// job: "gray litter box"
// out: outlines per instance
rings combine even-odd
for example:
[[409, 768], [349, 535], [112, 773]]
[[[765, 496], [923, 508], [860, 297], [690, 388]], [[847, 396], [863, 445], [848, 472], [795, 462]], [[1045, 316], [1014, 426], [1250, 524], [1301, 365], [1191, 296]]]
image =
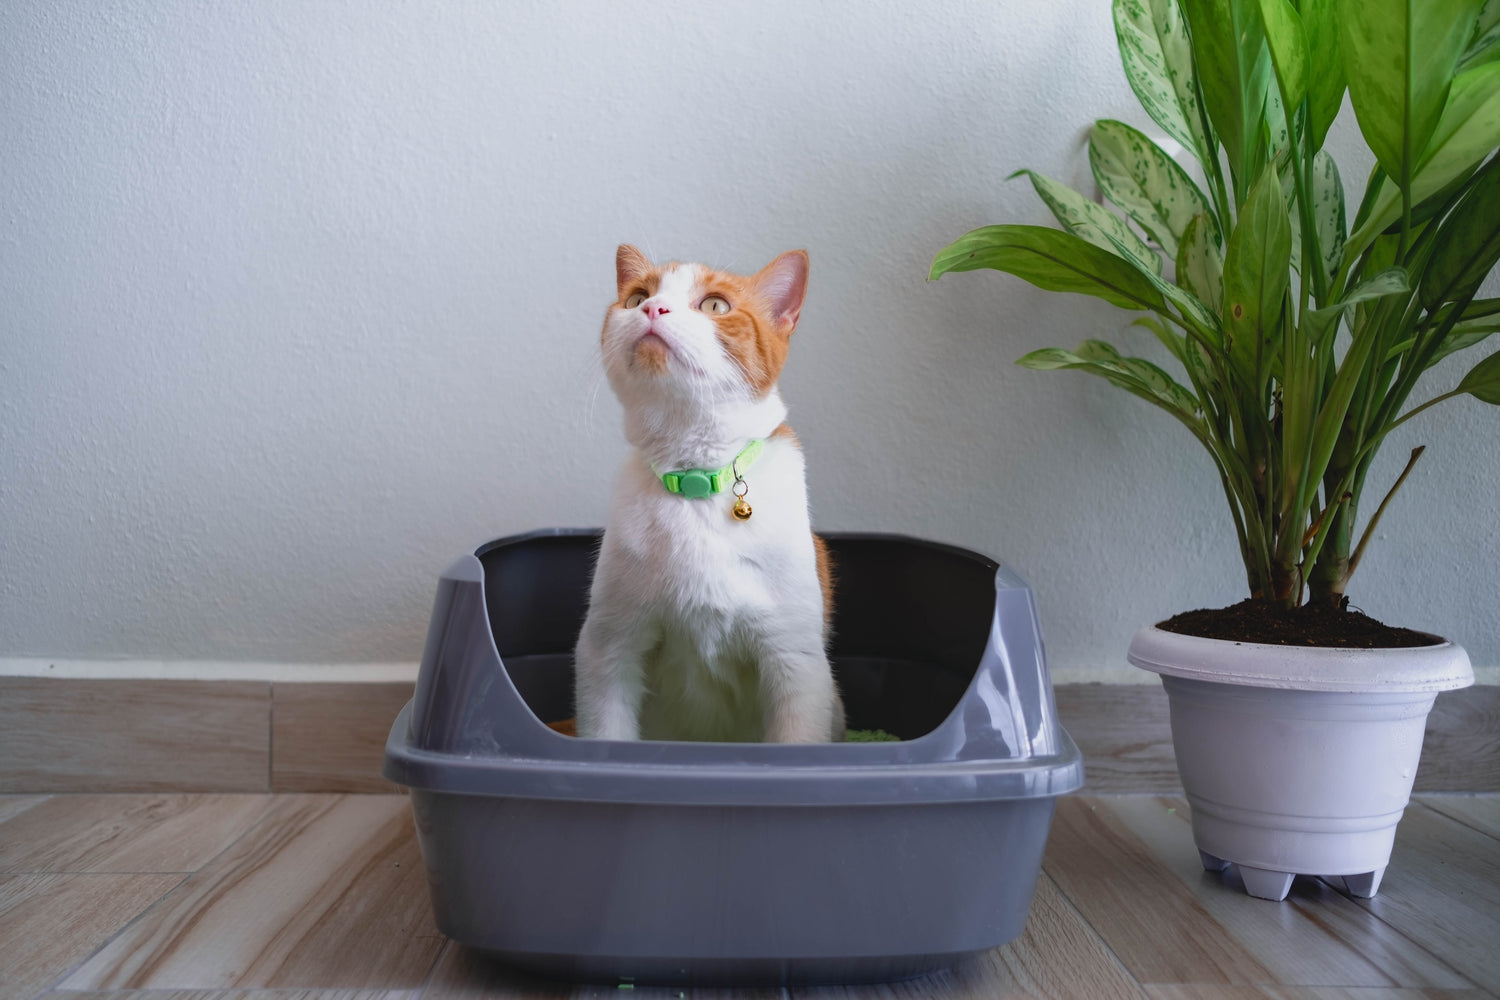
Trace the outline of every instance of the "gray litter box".
[[1024, 928], [1057, 796], [1082, 786], [1080, 751], [1058, 723], [1032, 592], [1018, 576], [987, 558], [956, 548], [898, 536], [827, 534], [838, 578], [832, 657], [852, 728], [885, 729], [903, 742], [790, 745], [582, 740], [559, 734], [545, 724], [573, 716], [571, 651], [585, 613], [598, 531], [540, 531], [497, 541], [459, 559], [441, 578], [414, 698], [398, 715], [387, 742], [384, 775], [409, 788], [438, 927], [453, 939], [544, 977], [613, 983], [756, 984], [877, 981], [913, 977], [1008, 942]]

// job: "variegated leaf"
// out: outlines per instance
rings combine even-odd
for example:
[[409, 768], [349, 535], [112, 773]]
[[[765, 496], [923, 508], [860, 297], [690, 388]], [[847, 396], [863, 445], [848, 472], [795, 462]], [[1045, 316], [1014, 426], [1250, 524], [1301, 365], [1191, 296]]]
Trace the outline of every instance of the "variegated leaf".
[[1211, 146], [1202, 124], [1203, 118], [1196, 92], [1191, 45], [1185, 20], [1176, 0], [1113, 0], [1113, 15], [1122, 62], [1131, 87], [1154, 121], [1204, 163], [1211, 154]]
[[1215, 238], [1216, 228], [1208, 214], [1199, 214], [1189, 223], [1178, 251], [1176, 281], [1216, 314], [1222, 313], [1223, 295], [1223, 257]]
[[1134, 321], [1132, 325], [1143, 327], [1151, 331], [1176, 359], [1186, 367], [1188, 364], [1188, 353], [1192, 346], [1185, 337], [1171, 330], [1159, 320], [1145, 315]]
[[1317, 224], [1317, 236], [1326, 274], [1331, 276], [1336, 272], [1342, 260], [1346, 234], [1345, 204], [1343, 188], [1336, 164], [1332, 157], [1320, 150], [1314, 157], [1312, 165], [1312, 186], [1311, 195], [1313, 214]]
[[1159, 275], [1163, 266], [1160, 257], [1132, 231], [1123, 219], [1068, 187], [1030, 170], [1022, 170], [1012, 177], [1023, 174], [1030, 179], [1035, 190], [1051, 210], [1064, 229], [1102, 249], [1128, 257]]
[[1073, 292], [1095, 296], [1127, 309], [1158, 310], [1166, 308], [1162, 295], [1148, 278], [1161, 279], [1122, 258], [1118, 253], [1103, 250], [1072, 234], [1047, 227], [1004, 225], [985, 227], [969, 232], [938, 252], [930, 268], [929, 277], [935, 280], [948, 273], [988, 268], [1011, 273], [1045, 290]]
[[[1209, 202], [1184, 170], [1166, 153], [1141, 132], [1118, 121], [1102, 120], [1095, 124], [1089, 143], [1090, 165], [1104, 195], [1132, 216], [1171, 257], [1176, 258], [1178, 245], [1187, 226], [1197, 215], [1211, 213]], [[1219, 235], [1215, 225], [1213, 235]]]
[[1158, 405], [1201, 433], [1203, 428], [1198, 418], [1199, 406], [1197, 398], [1192, 392], [1174, 381], [1165, 371], [1143, 359], [1123, 357], [1110, 345], [1102, 341], [1090, 340], [1085, 342], [1074, 352], [1053, 348], [1034, 351], [1020, 359], [1017, 364], [1035, 370], [1077, 369], [1100, 376], [1118, 387]]

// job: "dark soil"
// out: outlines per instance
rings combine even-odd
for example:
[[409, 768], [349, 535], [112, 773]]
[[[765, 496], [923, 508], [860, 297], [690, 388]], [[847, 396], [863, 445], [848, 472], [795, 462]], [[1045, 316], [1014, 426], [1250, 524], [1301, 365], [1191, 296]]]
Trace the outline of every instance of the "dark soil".
[[1438, 637], [1410, 629], [1388, 626], [1356, 610], [1340, 610], [1321, 605], [1306, 605], [1293, 609], [1286, 609], [1267, 601], [1249, 599], [1226, 608], [1188, 611], [1158, 624], [1162, 629], [1183, 634], [1234, 641], [1299, 646], [1349, 648], [1379, 648], [1424, 646], [1442, 642]]

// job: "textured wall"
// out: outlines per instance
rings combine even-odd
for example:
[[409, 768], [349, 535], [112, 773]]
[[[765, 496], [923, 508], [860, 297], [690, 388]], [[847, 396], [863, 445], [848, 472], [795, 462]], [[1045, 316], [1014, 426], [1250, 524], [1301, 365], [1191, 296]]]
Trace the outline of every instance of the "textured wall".
[[[1115, 668], [1136, 625], [1187, 606], [1237, 600], [1242, 583], [1215, 476], [1185, 431], [1144, 404], [1079, 375], [1026, 373], [1010, 363], [1028, 349], [1114, 335], [1150, 354], [1150, 338], [1106, 305], [987, 273], [924, 281], [934, 251], [969, 228], [993, 221], [1047, 221], [1028, 186], [1004, 178], [1024, 164], [1074, 184], [1087, 184], [1086, 122], [1112, 116], [1146, 125], [1119, 71], [1106, 4], [984, 0], [716, 4], [247, 2], [207, 5], [159, 0], [90, 3], [12, 0], [0, 7], [0, 657], [141, 658], [319, 662], [415, 660], [437, 573], [458, 553], [487, 538], [540, 526], [601, 524], [611, 471], [623, 448], [617, 410], [594, 356], [617, 241], [634, 241], [654, 254], [752, 269], [787, 247], [807, 247], [813, 262], [810, 296], [782, 388], [809, 453], [815, 522], [824, 528], [902, 531], [976, 547], [1008, 560], [1037, 586], [1055, 667]], [[1467, 400], [1435, 411], [1390, 441], [1390, 467], [1418, 440], [1433, 444], [1356, 581], [1355, 600], [1372, 613], [1444, 632], [1468, 644], [1477, 664], [1500, 664], [1495, 524], [1500, 523], [1500, 426], [1495, 412]], [[1450, 386], [1461, 372], [1445, 367], [1431, 381]]]

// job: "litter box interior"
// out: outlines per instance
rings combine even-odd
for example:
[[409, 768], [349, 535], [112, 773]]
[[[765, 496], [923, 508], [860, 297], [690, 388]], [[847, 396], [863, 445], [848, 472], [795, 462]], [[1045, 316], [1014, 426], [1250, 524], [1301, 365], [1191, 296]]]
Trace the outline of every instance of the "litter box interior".
[[[912, 539], [850, 534], [825, 534], [835, 569], [835, 608], [830, 655], [851, 730], [883, 730], [905, 741], [935, 730], [961, 701], [981, 660], [993, 619], [997, 563], [963, 550]], [[559, 723], [574, 716], [572, 650], [587, 611], [589, 585], [600, 538], [598, 531], [572, 531], [489, 545], [476, 552], [484, 571], [486, 609], [498, 652], [519, 694], [541, 723]]]

